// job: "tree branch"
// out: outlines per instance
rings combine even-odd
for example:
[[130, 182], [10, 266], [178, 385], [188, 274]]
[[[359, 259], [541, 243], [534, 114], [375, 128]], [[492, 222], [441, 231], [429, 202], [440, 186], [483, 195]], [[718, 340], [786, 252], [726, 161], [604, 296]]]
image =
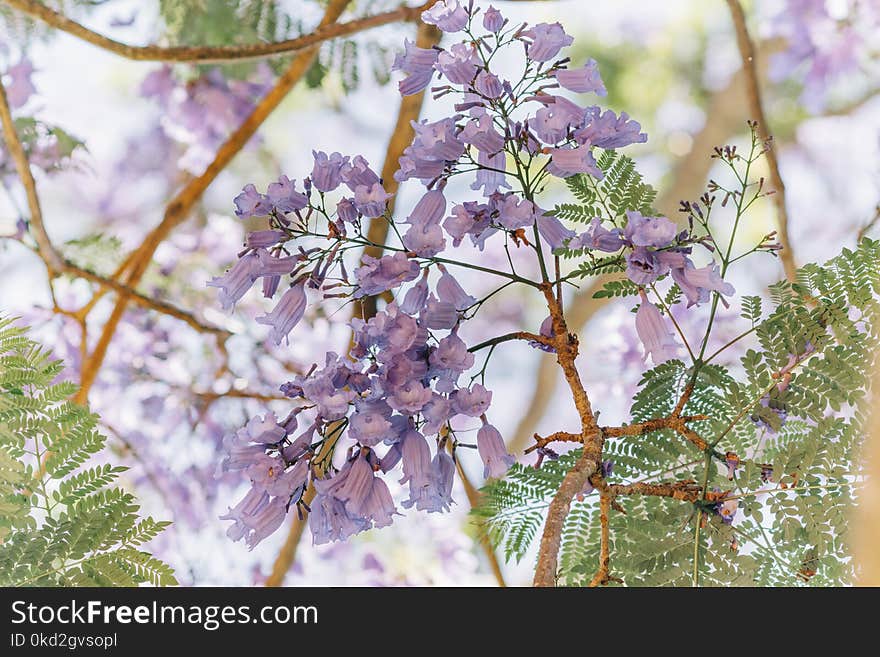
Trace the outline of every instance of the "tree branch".
[[770, 181], [776, 192], [773, 198], [777, 213], [779, 242], [783, 247], [779, 253], [787, 279], [794, 281], [796, 274], [796, 265], [788, 233], [789, 219], [786, 207], [786, 191], [780, 172], [775, 149], [770, 144], [771, 137], [767, 120], [764, 110], [755, 60], [756, 56], [754, 44], [748, 32], [744, 11], [739, 0], [726, 0], [729, 8], [735, 29], [738, 48], [740, 53], [746, 78], [747, 97], [749, 102], [750, 112], [757, 123], [758, 133], [767, 146], [766, 156], [770, 172]]
[[588, 587], [595, 587], [606, 584], [609, 580], [610, 548], [609, 523], [609, 513], [613, 496], [605, 492], [601, 492], [599, 501], [600, 509], [600, 551], [599, 566], [594, 576], [590, 582]]
[[0, 79], [0, 122], [3, 130], [4, 140], [15, 165], [19, 177], [25, 189], [30, 213], [30, 223], [38, 249], [38, 253], [45, 263], [49, 273], [50, 280], [62, 267], [62, 260], [52, 244], [44, 226], [40, 203], [36, 188], [36, 184], [25, 152], [16, 130], [4, 86]]
[[312, 32], [298, 37], [277, 42], [226, 46], [176, 46], [166, 47], [153, 45], [135, 46], [120, 42], [95, 32], [57, 12], [37, 0], [5, 0], [7, 4], [30, 16], [93, 45], [128, 59], [136, 61], [171, 62], [195, 62], [202, 63], [252, 59], [283, 55], [300, 52], [332, 39], [346, 36], [369, 29], [401, 21], [409, 21], [417, 19], [421, 12], [431, 7], [438, 0], [430, 0], [417, 7], [403, 6], [394, 10], [341, 23], [324, 23]]
[[232, 335], [228, 330], [205, 323], [195, 317], [192, 313], [167, 302], [154, 299], [134, 290], [112, 278], [106, 277], [76, 265], [68, 260], [62, 260], [62, 266], [60, 273], [71, 274], [113, 290], [121, 294], [129, 295], [133, 302], [143, 307], [181, 320], [199, 332], [213, 334], [223, 337]]

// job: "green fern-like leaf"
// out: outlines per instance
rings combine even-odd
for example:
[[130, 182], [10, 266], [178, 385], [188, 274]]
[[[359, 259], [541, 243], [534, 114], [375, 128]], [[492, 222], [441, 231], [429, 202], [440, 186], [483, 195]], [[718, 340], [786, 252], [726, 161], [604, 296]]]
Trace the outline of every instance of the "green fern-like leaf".
[[156, 537], [169, 523], [139, 517], [134, 495], [112, 485], [125, 468], [108, 464], [87, 466], [87, 462], [104, 449], [105, 438], [97, 431], [97, 416], [66, 398], [77, 390], [71, 383], [54, 381], [62, 371], [61, 363], [51, 359], [49, 352], [27, 338], [24, 330], [15, 326], [9, 318], [0, 317], [0, 585], [11, 586], [37, 585], [48, 586], [76, 585], [131, 586], [146, 582], [156, 585], [176, 584], [170, 567], [136, 548]]

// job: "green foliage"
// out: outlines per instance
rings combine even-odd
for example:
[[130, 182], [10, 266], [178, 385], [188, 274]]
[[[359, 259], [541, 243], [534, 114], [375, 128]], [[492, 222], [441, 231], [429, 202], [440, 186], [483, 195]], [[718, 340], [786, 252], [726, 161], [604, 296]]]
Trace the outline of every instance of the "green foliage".
[[[694, 389], [682, 412], [708, 418], [688, 425], [711, 444], [711, 454], [703, 453], [670, 429], [606, 440], [603, 457], [614, 461], [611, 483], [693, 481], [706, 493], [718, 491], [738, 501], [735, 524], [725, 525], [709, 501], [685, 502], [659, 497], [624, 495], [616, 499], [623, 512], [610, 512], [611, 574], [630, 586], [683, 585], [838, 585], [851, 579], [853, 567], [847, 552], [847, 514], [861, 471], [854, 454], [864, 433], [868, 376], [873, 366], [880, 293], [880, 242], [864, 238], [855, 250], [847, 250], [823, 265], [803, 266], [794, 283], [783, 282], [770, 286], [769, 305], [756, 296], [742, 299], [743, 334], [753, 343], [741, 358], [741, 368], [729, 370], [714, 363], [669, 361], [644, 373], [630, 411], [633, 423], [669, 416], [689, 384]], [[506, 479], [486, 485], [484, 505], [476, 511], [493, 544], [503, 549], [506, 558], [523, 559], [541, 532], [546, 508], [578, 454], [579, 449], [536, 469], [516, 465]], [[560, 584], [583, 585], [590, 581], [599, 561], [599, 520], [596, 494], [573, 503], [562, 533], [558, 573]], [[732, 451], [741, 460], [733, 478], [729, 478], [725, 458]], [[604, 297], [630, 293], [611, 283], [601, 290]], [[773, 470], [768, 482], [761, 479], [768, 467]]]
[[[578, 203], [558, 204], [552, 212], [558, 218], [576, 223], [588, 224], [597, 217], [621, 227], [626, 224], [626, 211], [638, 211], [645, 215], [653, 215], [652, 205], [657, 193], [649, 184], [644, 182], [632, 159], [613, 150], [603, 151], [596, 163], [605, 174], [601, 181], [585, 174], [577, 174], [566, 178], [566, 184]], [[573, 273], [574, 277], [580, 278], [625, 271], [625, 262], [620, 255], [598, 257], [590, 250], [561, 248], [557, 250], [557, 254], [567, 259], [581, 259]], [[629, 281], [616, 281], [614, 286], [606, 286], [596, 294], [597, 298], [619, 296], [630, 293]]]
[[593, 298], [606, 298], [623, 297], [637, 295], [639, 291], [639, 286], [628, 279], [621, 279], [606, 282], [601, 289], [594, 293]]
[[177, 584], [170, 567], [137, 548], [159, 534], [169, 523], [140, 517], [134, 496], [112, 485], [125, 468], [108, 464], [86, 465], [104, 446], [105, 440], [96, 429], [98, 419], [85, 408], [67, 400], [77, 389], [71, 382], [56, 382], [63, 366], [8, 319], [0, 317], [0, 586], [132, 586], [145, 582], [155, 585]]
[[566, 183], [572, 194], [579, 203], [561, 204], [554, 209], [555, 216], [575, 222], [588, 223], [595, 217], [600, 217], [621, 226], [627, 211], [638, 211], [648, 216], [653, 213], [652, 204], [656, 196], [656, 191], [648, 184], [644, 182], [632, 159], [613, 150], [603, 151], [597, 160], [597, 165], [604, 173], [603, 180], [596, 180], [593, 176], [578, 174], [566, 178]]

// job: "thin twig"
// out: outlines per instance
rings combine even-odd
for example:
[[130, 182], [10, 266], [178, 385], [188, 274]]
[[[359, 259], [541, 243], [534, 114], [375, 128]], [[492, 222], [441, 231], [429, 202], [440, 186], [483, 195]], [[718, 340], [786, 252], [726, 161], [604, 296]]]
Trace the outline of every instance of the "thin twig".
[[350, 35], [369, 29], [401, 21], [415, 20], [421, 12], [435, 4], [437, 0], [430, 0], [417, 7], [403, 6], [387, 12], [355, 19], [342, 23], [322, 24], [311, 33], [278, 42], [215, 46], [172, 46], [166, 47], [153, 45], [135, 46], [120, 42], [93, 31], [36, 0], [5, 0], [6, 4], [57, 29], [61, 30], [93, 45], [128, 59], [136, 61], [171, 62], [219, 62], [270, 57], [301, 52], [329, 40]]
[[[307, 523], [307, 517], [304, 513], [301, 517], [298, 513], [293, 519], [286, 540], [273, 564], [272, 571], [263, 584], [267, 587], [277, 587], [281, 586], [295, 559], [297, 550]], [[302, 498], [303, 502], [307, 505], [311, 505], [316, 493], [313, 483], [310, 482]]]
[[[122, 294], [130, 295], [132, 302], [146, 308], [181, 320], [197, 331], [204, 333], [209, 333], [224, 337], [230, 336], [231, 332], [225, 329], [208, 324], [198, 319], [190, 312], [169, 303], [152, 298], [134, 290], [112, 278], [103, 276], [85, 268], [78, 266], [67, 260], [63, 260], [62, 273], [74, 275], [111, 289]], [[72, 317], [76, 313], [71, 313]]]
[[746, 76], [747, 95], [752, 116], [757, 123], [758, 134], [767, 146], [766, 156], [770, 172], [770, 181], [776, 191], [773, 197], [777, 212], [779, 244], [783, 247], [779, 253], [787, 279], [794, 281], [796, 274], [796, 264], [789, 237], [789, 219], [786, 207], [786, 190], [780, 173], [778, 161], [775, 150], [771, 145], [770, 131], [763, 105], [755, 58], [755, 47], [747, 29], [745, 15], [740, 0], [727, 0], [736, 33], [736, 38]]

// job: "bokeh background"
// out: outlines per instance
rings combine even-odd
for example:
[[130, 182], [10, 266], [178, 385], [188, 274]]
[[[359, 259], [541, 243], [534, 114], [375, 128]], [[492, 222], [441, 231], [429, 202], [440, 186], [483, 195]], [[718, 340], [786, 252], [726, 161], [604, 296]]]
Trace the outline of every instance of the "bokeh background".
[[[189, 218], [161, 245], [139, 290], [188, 310], [199, 322], [231, 332], [223, 350], [218, 335], [132, 304], [119, 327], [89, 398], [117, 456], [131, 468], [124, 478], [150, 513], [175, 523], [153, 546], [156, 554], [173, 565], [182, 584], [247, 585], [264, 583], [288, 535], [288, 524], [252, 551], [225, 538], [226, 524], [218, 519], [248, 485], [236, 474], [218, 475], [222, 437], [267, 408], [285, 414], [277, 385], [348, 342], [347, 318], [331, 312], [310, 316], [288, 345], [272, 346], [254, 319], [266, 306], [253, 290], [231, 316], [221, 312], [206, 281], [233, 262], [248, 228], [234, 217], [231, 200], [248, 181], [262, 188], [282, 173], [301, 178], [311, 170], [312, 149], [362, 154], [380, 168], [401, 102], [389, 66], [404, 39], [416, 36], [414, 23], [395, 23], [323, 45], [317, 63], [207, 191]], [[160, 220], [172, 193], [209, 163], [221, 142], [245, 118], [287, 61], [283, 58], [218, 67], [131, 62], [38, 23], [0, 2], [0, 71], [8, 71], [25, 57], [33, 66], [33, 93], [15, 116], [33, 118], [42, 131], [34, 143], [55, 166], [34, 169], [47, 230], [68, 259], [108, 275]], [[824, 260], [876, 229], [880, 199], [880, 1], [869, 0], [768, 0], [744, 3], [757, 51], [764, 103], [787, 191], [792, 245], [798, 264]], [[512, 22], [560, 21], [575, 38], [572, 60], [596, 59], [609, 92], [605, 105], [639, 120], [650, 139], [626, 150], [659, 193], [657, 209], [674, 218], [680, 200], [697, 198], [716, 171], [709, 156], [714, 145], [747, 144], [749, 115], [741, 60], [726, 3], [721, 0], [558, 0], [519, 2], [494, 3]], [[305, 533], [285, 585], [495, 585], [499, 579], [470, 515], [467, 494], [457, 482], [451, 515], [405, 514], [389, 528], [359, 535], [347, 543], [314, 548]], [[129, 44], [242, 43], [293, 36], [313, 29], [323, 10], [319, 0], [109, 0], [99, 3], [47, 2], [99, 33]], [[10, 161], [0, 149], [0, 247], [0, 310], [18, 315], [69, 365], [68, 376], [77, 380], [84, 351], [91, 351], [113, 304], [112, 295], [101, 297], [84, 323], [75, 314], [91, 298], [96, 286], [71, 276], [60, 279], [51, 297], [42, 261], [15, 237], [27, 203]], [[588, 292], [574, 292], [568, 302], [582, 335], [581, 374], [608, 423], [626, 419], [627, 403], [644, 368], [628, 302], [595, 301]], [[513, 343], [490, 364], [486, 384], [495, 391], [494, 416], [512, 451], [521, 453], [534, 432], [553, 431], [576, 419], [552, 367], [541, 366], [542, 353]], [[536, 326], [544, 316], [534, 300], [507, 295], [486, 310], [493, 332]], [[778, 259], [760, 255], [746, 268], [733, 268], [731, 280], [741, 294], [759, 293], [784, 275]], [[740, 239], [752, 244], [776, 227], [772, 203], [764, 201], [751, 211]], [[501, 578], [511, 586], [530, 582], [532, 556], [517, 564], [501, 564]], [[395, 8], [396, 1], [352, 2], [352, 18]], [[403, 185], [397, 197], [399, 215], [417, 199], [417, 185]], [[479, 487], [482, 467], [466, 455], [462, 463], [470, 480]], [[423, 118], [448, 114], [447, 101], [426, 102]], [[699, 330], [700, 313], [687, 313], [684, 329]], [[470, 293], [482, 289], [479, 278], [461, 278]], [[551, 199], [564, 200], [565, 187], [550, 189]], [[716, 339], [724, 344], [724, 315]], [[480, 256], [504, 260], [504, 251]]]

